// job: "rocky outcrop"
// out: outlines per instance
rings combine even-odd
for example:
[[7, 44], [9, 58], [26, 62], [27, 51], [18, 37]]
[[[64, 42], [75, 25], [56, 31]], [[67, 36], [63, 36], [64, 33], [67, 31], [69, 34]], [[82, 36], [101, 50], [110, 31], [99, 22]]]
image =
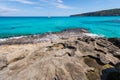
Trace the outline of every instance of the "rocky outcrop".
[[107, 39], [115, 45], [119, 47], [120, 49], [120, 38], [108, 38], [110, 39]]
[[[78, 32], [72, 31], [66, 31], [64, 32], [58, 33], [45, 35], [44, 37], [37, 39], [35, 38], [31, 40], [36, 42], [34, 42], [26, 44], [11, 44], [13, 45], [2, 44], [0, 47], [0, 80], [107, 80], [109, 76], [109, 75], [113, 74], [108, 70], [112, 68], [116, 70], [120, 69], [119, 68], [118, 64], [117, 67], [114, 65], [120, 62], [120, 58], [118, 57], [120, 54], [120, 48], [112, 43], [105, 38], [94, 36], [88, 36], [88, 33], [81, 32], [77, 31]], [[117, 72], [116, 75], [120, 75]]]

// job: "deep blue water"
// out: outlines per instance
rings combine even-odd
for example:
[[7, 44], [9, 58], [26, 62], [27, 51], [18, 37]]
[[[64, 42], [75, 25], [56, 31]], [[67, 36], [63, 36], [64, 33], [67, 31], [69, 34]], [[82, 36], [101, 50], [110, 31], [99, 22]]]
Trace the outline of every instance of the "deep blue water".
[[17, 36], [25, 35], [36, 34], [40, 34], [48, 32], [54, 32], [61, 31], [65, 29], [76, 28], [85, 28], [87, 29], [92, 33], [103, 35], [105, 35], [105, 37], [119, 37], [120, 39], [120, 17], [50, 17], [52, 18], [44, 17], [0, 17], [0, 38], [10, 37]]

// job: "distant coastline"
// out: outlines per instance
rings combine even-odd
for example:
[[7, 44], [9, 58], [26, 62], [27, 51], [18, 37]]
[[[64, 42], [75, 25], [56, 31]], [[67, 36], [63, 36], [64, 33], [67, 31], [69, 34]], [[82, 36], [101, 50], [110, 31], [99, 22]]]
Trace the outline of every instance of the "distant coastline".
[[70, 17], [84, 16], [120, 16], [120, 8], [115, 8], [117, 9], [113, 9], [103, 10], [92, 12], [85, 13], [79, 14], [70, 15]]

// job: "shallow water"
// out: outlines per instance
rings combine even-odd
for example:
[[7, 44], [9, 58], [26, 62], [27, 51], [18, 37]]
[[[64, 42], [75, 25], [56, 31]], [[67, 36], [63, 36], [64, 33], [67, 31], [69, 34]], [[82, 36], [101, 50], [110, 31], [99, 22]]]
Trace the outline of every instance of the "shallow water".
[[119, 37], [120, 39], [120, 16], [118, 17], [50, 17], [52, 18], [44, 17], [0, 17], [0, 38], [3, 38], [17, 36], [25, 35], [36, 34], [40, 34], [48, 32], [56, 32], [61, 31], [65, 29], [76, 28], [84, 28], [88, 29], [91, 33], [99, 34], [100, 35], [104, 35], [106, 37]]

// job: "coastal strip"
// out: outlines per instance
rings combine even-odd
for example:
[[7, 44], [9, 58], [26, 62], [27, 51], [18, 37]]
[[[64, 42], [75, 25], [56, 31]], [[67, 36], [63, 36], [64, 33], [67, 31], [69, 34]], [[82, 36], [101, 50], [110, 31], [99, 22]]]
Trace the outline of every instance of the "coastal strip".
[[13, 37], [0, 39], [0, 45], [7, 45], [18, 44], [22, 44], [35, 43], [46, 42], [50, 42], [57, 41], [57, 39], [62, 39], [72, 37], [82, 37], [87, 36], [94, 37], [98, 38], [96, 37], [105, 37], [102, 35], [100, 35], [89, 33], [88, 30], [80, 28], [76, 28], [72, 29], [67, 29], [60, 32], [47, 33], [40, 35], [42, 34], [36, 35], [23, 36]]

